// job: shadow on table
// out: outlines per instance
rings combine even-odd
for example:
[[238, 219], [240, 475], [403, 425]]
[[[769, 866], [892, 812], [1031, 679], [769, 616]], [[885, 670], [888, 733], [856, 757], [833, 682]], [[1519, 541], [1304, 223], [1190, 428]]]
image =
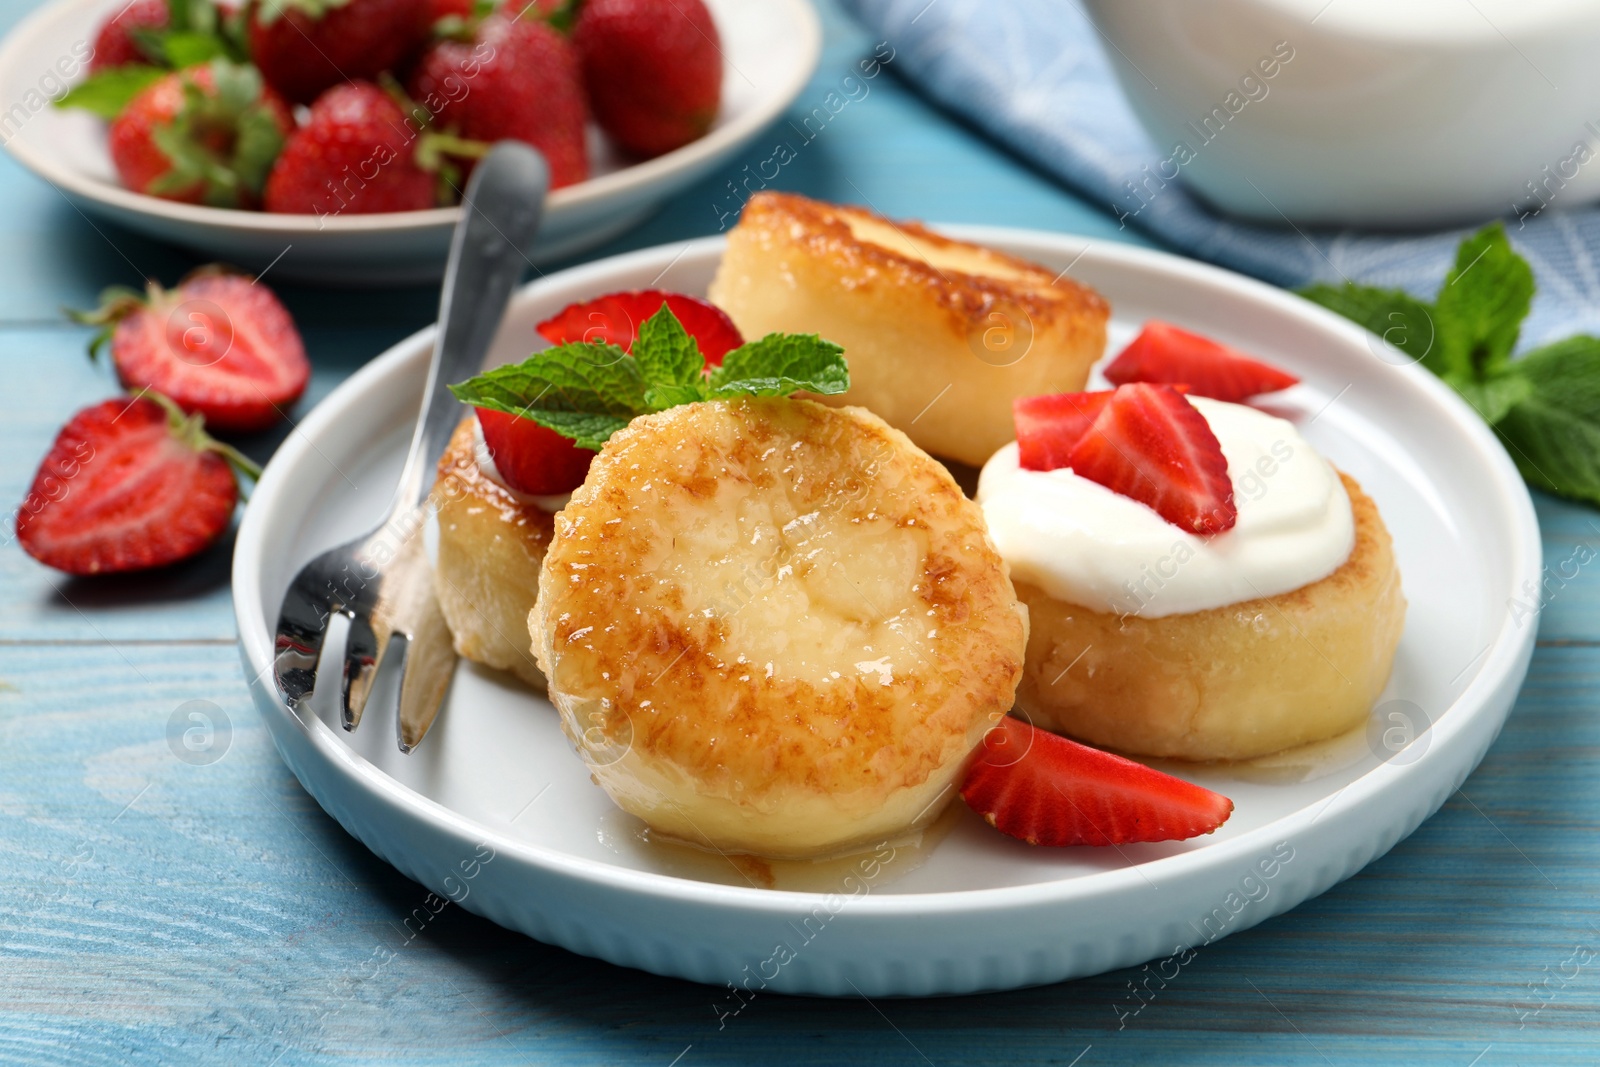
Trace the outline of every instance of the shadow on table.
[[200, 600], [227, 586], [230, 580], [235, 531], [231, 528], [218, 542], [197, 556], [170, 566], [147, 571], [79, 577], [66, 577], [54, 586], [52, 597], [60, 607], [85, 611], [125, 608], [147, 608], [167, 604]]

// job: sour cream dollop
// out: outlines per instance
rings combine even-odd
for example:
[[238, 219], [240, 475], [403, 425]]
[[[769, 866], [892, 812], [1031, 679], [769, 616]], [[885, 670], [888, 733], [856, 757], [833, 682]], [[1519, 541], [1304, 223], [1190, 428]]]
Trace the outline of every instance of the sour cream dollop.
[[554, 514], [562, 510], [570, 500], [571, 494], [539, 495], [524, 493], [509, 486], [501, 475], [484, 439], [481, 426], [475, 417], [472, 425], [474, 437], [474, 454], [477, 464], [484, 474], [503, 488], [520, 503], [534, 505], [546, 513]]
[[1200, 611], [1291, 591], [1328, 576], [1348, 559], [1354, 544], [1354, 522], [1349, 498], [1337, 473], [1287, 421], [1246, 406], [1199, 398], [1190, 398], [1215, 432], [1228, 463], [1238, 517], [1231, 531], [1209, 538], [1188, 533], [1167, 522], [1153, 509], [1065, 469], [1034, 471], [1020, 468], [1016, 443], [1005, 446], [983, 467], [977, 493], [995, 543], [1015, 579], [1033, 584], [1057, 599], [1099, 611], [1154, 618]]

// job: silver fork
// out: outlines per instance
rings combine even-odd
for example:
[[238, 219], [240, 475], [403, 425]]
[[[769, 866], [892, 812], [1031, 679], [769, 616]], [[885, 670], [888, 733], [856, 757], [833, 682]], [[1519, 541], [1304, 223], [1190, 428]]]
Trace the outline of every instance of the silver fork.
[[416, 429], [391, 507], [384, 520], [371, 533], [324, 552], [302, 568], [286, 592], [276, 629], [275, 681], [285, 701], [298, 711], [313, 692], [329, 620], [338, 613], [350, 620], [341, 676], [342, 723], [347, 731], [356, 729], [371, 695], [381, 696], [381, 716], [396, 715], [399, 748], [409, 753], [437, 717], [457, 660], [433, 591], [431, 571], [422, 546], [423, 504], [435, 467], [460, 416], [460, 405], [444, 385], [471, 376], [480, 368], [526, 260], [523, 253], [537, 230], [549, 181], [548, 167], [538, 152], [520, 142], [499, 142], [476, 166], [463, 198], [463, 211], [453, 235], [441, 296], [438, 331]]

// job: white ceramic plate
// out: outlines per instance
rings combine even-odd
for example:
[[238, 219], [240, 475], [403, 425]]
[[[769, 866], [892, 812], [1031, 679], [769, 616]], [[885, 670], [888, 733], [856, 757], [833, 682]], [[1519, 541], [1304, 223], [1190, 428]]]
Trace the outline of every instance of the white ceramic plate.
[[[170, 202], [131, 192], [120, 185], [107, 150], [104, 122], [86, 112], [57, 110], [48, 101], [84, 75], [81, 60], [100, 20], [127, 0], [56, 0], [17, 25], [0, 47], [0, 97], [10, 108], [0, 113], [0, 140], [16, 160], [53, 185], [82, 210], [143, 233], [258, 272], [274, 262], [277, 276], [367, 287], [440, 278], [459, 208], [327, 218], [228, 210]], [[667, 199], [736, 155], [795, 99], [815, 69], [821, 51], [821, 25], [809, 0], [707, 0], [719, 29], [725, 57], [722, 106], [715, 126], [705, 137], [656, 159], [627, 166], [591, 128], [592, 179], [552, 193], [532, 256], [536, 263], [556, 261], [605, 241], [642, 221]]]
[[[1370, 346], [1363, 331], [1286, 293], [1230, 273], [1158, 253], [1043, 233], [950, 226], [949, 231], [1063, 269], [1105, 293], [1114, 308], [1113, 348], [1150, 316], [1168, 318], [1270, 358], [1306, 379], [1283, 399], [1313, 444], [1362, 483], [1380, 506], [1395, 539], [1410, 609], [1392, 680], [1371, 734], [1271, 766], [1189, 768], [1183, 774], [1235, 799], [1237, 812], [1217, 834], [1190, 842], [1039, 851], [994, 833], [957, 803], [944, 839], [920, 851], [901, 847], [887, 867], [833, 866], [813, 873], [808, 891], [751, 887], [761, 872], [642, 842], [637, 823], [614, 810], [565, 741], [549, 704], [504, 677], [463, 664], [440, 720], [415, 755], [397, 753], [391, 724], [366, 724], [352, 735], [337, 730], [331, 707], [301, 720], [278, 699], [271, 676], [272, 630], [287, 581], [315, 553], [369, 528], [386, 507], [415, 416], [433, 330], [422, 331], [363, 368], [320, 404], [277, 452], [255, 492], [237, 540], [233, 588], [244, 663], [260, 709], [285, 760], [311, 794], [356, 837], [412, 878], [496, 922], [574, 951], [666, 975], [810, 994], [954, 994], [1055, 981], [1171, 955], [1246, 928], [1323, 891], [1385, 852], [1440, 806], [1486, 753], [1516, 695], [1534, 645], [1536, 619], [1514, 617], [1507, 604], [1541, 573], [1540, 541], [1530, 500], [1510, 461], [1476, 415], [1426, 372]], [[490, 358], [494, 364], [523, 358], [533, 347], [534, 323], [569, 302], [610, 290], [651, 285], [703, 293], [720, 257], [720, 238], [603, 260], [541, 280], [517, 294]], [[1397, 748], [1421, 716], [1433, 724], [1407, 747]]]

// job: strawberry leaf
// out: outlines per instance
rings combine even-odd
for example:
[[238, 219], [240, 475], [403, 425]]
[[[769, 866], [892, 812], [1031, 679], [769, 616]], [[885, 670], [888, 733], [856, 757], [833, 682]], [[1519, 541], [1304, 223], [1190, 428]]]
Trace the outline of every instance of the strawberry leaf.
[[263, 26], [270, 25], [290, 12], [298, 12], [314, 20], [319, 20], [329, 11], [346, 5], [351, 0], [264, 0], [256, 8], [256, 19]]
[[117, 118], [135, 96], [167, 73], [161, 67], [131, 64], [107, 69], [94, 74], [75, 86], [55, 102], [55, 107], [84, 109], [108, 121]]

